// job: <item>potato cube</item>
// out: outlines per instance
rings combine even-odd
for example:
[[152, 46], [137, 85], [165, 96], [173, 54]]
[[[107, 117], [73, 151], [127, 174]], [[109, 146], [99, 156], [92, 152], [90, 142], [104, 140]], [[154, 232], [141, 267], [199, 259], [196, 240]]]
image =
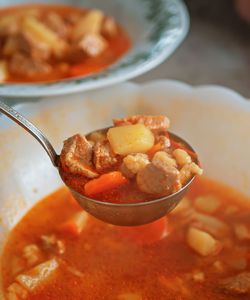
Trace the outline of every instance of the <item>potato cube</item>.
[[59, 263], [56, 259], [52, 259], [40, 264], [26, 272], [21, 274], [16, 277], [16, 281], [29, 291], [33, 291], [34, 290], [42, 285], [46, 284], [55, 274], [59, 267]]
[[211, 214], [215, 212], [220, 206], [220, 200], [216, 197], [212, 195], [208, 195], [204, 196], [200, 196], [196, 198], [194, 202], [195, 208], [202, 212]]
[[131, 125], [115, 127], [109, 129], [107, 135], [109, 141], [114, 152], [121, 155], [127, 155], [133, 153], [144, 153], [148, 151], [154, 144], [154, 136], [152, 132], [142, 124], [138, 124], [134, 125]]
[[106, 41], [101, 35], [92, 33], [88, 33], [90, 34], [83, 35], [85, 36], [80, 40], [78, 44], [81, 49], [89, 56], [91, 57], [95, 57], [101, 54], [108, 46], [108, 45]]
[[32, 17], [25, 17], [22, 24], [22, 29], [25, 33], [30, 35], [33, 39], [45, 44], [46, 45], [51, 49], [56, 56], [61, 56], [66, 47], [65, 41], [58, 37], [56, 33], [54, 32], [48, 27], [41, 22], [36, 19]]
[[76, 24], [73, 30], [73, 38], [76, 40], [80, 39], [83, 35], [92, 33], [93, 34], [98, 34], [100, 33], [103, 20], [104, 16], [102, 12], [98, 10], [92, 10], [80, 19]]
[[206, 232], [193, 227], [192, 227], [188, 229], [187, 238], [187, 242], [190, 247], [196, 252], [202, 256], [206, 256], [214, 254], [220, 249], [220, 245], [218, 241], [214, 239], [211, 235]]

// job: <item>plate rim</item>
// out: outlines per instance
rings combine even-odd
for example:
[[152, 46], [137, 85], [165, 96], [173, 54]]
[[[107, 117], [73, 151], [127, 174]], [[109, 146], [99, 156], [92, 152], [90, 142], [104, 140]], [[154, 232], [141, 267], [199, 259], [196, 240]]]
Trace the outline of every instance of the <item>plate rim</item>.
[[[54, 82], [50, 82], [38, 84], [8, 84], [4, 83], [0, 84], [0, 95], [9, 98], [24, 97], [28, 98], [37, 97], [45, 97], [70, 94], [97, 89], [112, 85], [117, 84], [136, 77], [145, 73], [159, 65], [172, 54], [185, 38], [189, 30], [190, 20], [188, 11], [186, 6], [182, 0], [172, 0], [172, 2], [178, 9], [177, 13], [180, 19], [178, 28], [174, 28], [175, 32], [175, 37], [173, 42], [169, 44], [167, 48], [151, 58], [138, 64], [136, 69], [130, 69], [125, 67], [122, 72], [116, 74], [111, 72], [111, 76], [108, 74], [109, 68], [102, 72], [94, 74], [91, 76], [85, 77], [90, 81], [82, 82], [83, 83], [77, 81], [84, 80], [84, 77], [79, 77], [75, 78], [62, 80]], [[102, 75], [107, 74], [109, 75], [102, 78], [98, 79], [98, 75]], [[166, 39], [166, 37], [162, 37], [158, 42]], [[165, 30], [165, 31], [168, 32], [174, 29]]]

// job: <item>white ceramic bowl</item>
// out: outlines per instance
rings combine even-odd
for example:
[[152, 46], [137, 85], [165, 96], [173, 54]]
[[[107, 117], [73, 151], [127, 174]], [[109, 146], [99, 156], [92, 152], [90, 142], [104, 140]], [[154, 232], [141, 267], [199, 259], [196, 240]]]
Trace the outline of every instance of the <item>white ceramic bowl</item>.
[[[0, 84], [0, 95], [12, 97], [31, 97], [55, 95], [94, 89], [127, 80], [144, 73], [155, 67], [166, 59], [179, 45], [186, 35], [189, 27], [189, 20], [187, 11], [185, 6], [181, 0], [99, 0], [54, 0], [50, 1], [42, 1], [44, 3], [53, 3], [66, 4], [78, 6], [99, 8], [109, 15], [114, 16], [127, 31], [132, 40], [132, 49], [116, 63], [103, 71], [91, 76], [77, 78], [58, 81], [52, 83], [36, 84]], [[28, 0], [0, 0], [0, 7], [9, 5], [22, 4], [29, 2]], [[33, 0], [32, 3], [41, 3], [40, 0]]]
[[[199, 153], [206, 175], [237, 188], [245, 194], [250, 196], [250, 141], [249, 137], [250, 119], [250, 103], [234, 91], [222, 87], [212, 86], [191, 87], [183, 83], [172, 81], [157, 81], [141, 85], [130, 83], [125, 83], [98, 91], [72, 95], [70, 103], [66, 96], [36, 103], [19, 104], [15, 107], [28, 117], [44, 131], [54, 144], [58, 151], [61, 149], [63, 139], [77, 132], [84, 133], [110, 124], [111, 118], [134, 114], [167, 114], [172, 121], [172, 131], [177, 133], [191, 143]], [[38, 143], [23, 130], [2, 116], [0, 120], [0, 155], [1, 159], [0, 170], [0, 247], [1, 249], [8, 232], [33, 204], [41, 198], [62, 185], [56, 170], [51, 164], [49, 159]]]

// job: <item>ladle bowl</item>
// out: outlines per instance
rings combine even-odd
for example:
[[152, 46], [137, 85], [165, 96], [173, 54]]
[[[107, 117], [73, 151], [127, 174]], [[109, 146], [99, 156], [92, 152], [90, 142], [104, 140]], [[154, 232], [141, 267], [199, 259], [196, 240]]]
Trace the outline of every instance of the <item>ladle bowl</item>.
[[[134, 226], [149, 223], [162, 217], [172, 211], [178, 204], [187, 192], [195, 176], [193, 176], [180, 190], [172, 194], [156, 199], [145, 202], [133, 203], [129, 203], [129, 198], [127, 203], [119, 203], [105, 202], [89, 198], [77, 192], [69, 186], [68, 187], [76, 201], [79, 203], [82, 208], [95, 217], [108, 223], [121, 226]], [[55, 151], [52, 145], [40, 130], [18, 112], [0, 100], [0, 111], [30, 133], [33, 137], [37, 139], [49, 156], [52, 163], [57, 169], [58, 167], [59, 156]], [[193, 149], [186, 141], [174, 134], [169, 132], [170, 137], [175, 141], [184, 145], [188, 149], [195, 153]], [[105, 127], [102, 131], [107, 130]], [[87, 134], [87, 136], [93, 133], [94, 132]]]

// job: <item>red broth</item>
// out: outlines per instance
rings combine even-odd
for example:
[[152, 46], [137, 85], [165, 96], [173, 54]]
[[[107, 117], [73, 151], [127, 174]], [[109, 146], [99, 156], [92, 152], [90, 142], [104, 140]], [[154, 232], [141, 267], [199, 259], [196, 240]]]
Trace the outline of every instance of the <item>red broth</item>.
[[[107, 48], [99, 55], [94, 57], [88, 56], [74, 58], [73, 62], [65, 57], [59, 60], [52, 57], [49, 59], [48, 63], [51, 68], [46, 72], [39, 72], [36, 74], [29, 75], [13, 73], [10, 68], [7, 67], [8, 71], [8, 75], [4, 82], [13, 83], [26, 83], [47, 82], [72, 78], [72, 77], [87, 76], [102, 71], [115, 62], [127, 52], [131, 46], [131, 42], [129, 37], [124, 28], [122, 28], [115, 20], [116, 32], [113, 36], [107, 37], [106, 35]], [[57, 5], [43, 5], [39, 4], [33, 5], [26, 5], [10, 7], [0, 9], [0, 19], [8, 16], [12, 16], [16, 14], [23, 14], [30, 10], [37, 10], [40, 19], [43, 23], [43, 18], [50, 13], [56, 14], [63, 19], [71, 15], [78, 15], [85, 16], [90, 10], [78, 7]], [[8, 67], [10, 64], [10, 57], [5, 55], [0, 49], [0, 61], [6, 61]], [[3, 33], [1, 36], [1, 20], [0, 22], [0, 46], [8, 33]], [[72, 42], [66, 39], [66, 41], [71, 46]], [[104, 20], [108, 18], [108, 16], [104, 16]], [[2, 44], [2, 50], [4, 47]]]
[[[244, 224], [250, 231], [250, 204], [245, 197], [232, 189], [214, 181], [202, 177], [193, 184], [187, 199], [183, 201], [182, 206], [172, 212], [169, 216], [151, 224], [134, 228], [118, 227], [106, 224], [90, 216], [81, 232], [76, 232], [66, 224], [75, 213], [82, 211], [76, 203], [66, 188], [61, 188], [38, 203], [27, 213], [11, 232], [8, 238], [2, 258], [2, 267], [3, 287], [7, 295], [7, 288], [17, 280], [18, 275], [25, 273], [28, 269], [23, 254], [24, 247], [30, 244], [35, 244], [41, 249], [43, 257], [42, 261], [55, 258], [59, 261], [59, 269], [47, 279], [28, 293], [24, 299], [30, 300], [73, 299], [103, 299], [134, 300], [173, 299], [184, 300], [188, 299], [211, 300], [246, 300], [250, 297], [246, 292], [238, 295], [224, 290], [221, 286], [221, 280], [250, 270], [249, 258], [250, 248], [249, 240], [239, 240], [234, 233], [234, 226], [239, 223]], [[212, 215], [225, 225], [225, 232], [215, 232], [216, 239], [221, 243], [222, 249], [219, 253], [203, 257], [198, 254], [187, 245], [186, 236], [189, 226], [195, 226], [188, 215], [198, 211], [196, 206], [197, 196], [215, 196], [219, 202], [219, 206]], [[54, 250], [42, 248], [41, 236], [55, 234], [56, 238], [64, 244], [64, 253], [59, 254]]]

